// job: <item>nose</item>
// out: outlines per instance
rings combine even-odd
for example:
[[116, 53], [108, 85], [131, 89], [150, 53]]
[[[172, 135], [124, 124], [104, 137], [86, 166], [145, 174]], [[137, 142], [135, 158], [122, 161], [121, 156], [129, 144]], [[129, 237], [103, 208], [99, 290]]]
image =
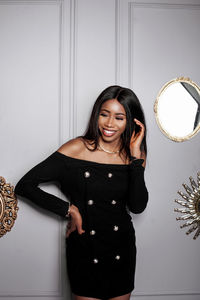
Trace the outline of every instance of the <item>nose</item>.
[[106, 125], [108, 127], [113, 127], [114, 124], [112, 116], [111, 116], [107, 118], [105, 126]]

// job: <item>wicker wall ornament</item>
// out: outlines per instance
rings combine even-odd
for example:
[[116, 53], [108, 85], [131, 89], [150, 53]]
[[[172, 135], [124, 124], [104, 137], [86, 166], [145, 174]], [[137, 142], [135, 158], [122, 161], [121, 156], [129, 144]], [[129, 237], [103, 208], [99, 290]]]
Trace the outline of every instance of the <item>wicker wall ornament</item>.
[[17, 199], [14, 193], [14, 187], [10, 185], [12, 184], [6, 183], [5, 179], [4, 178], [0, 176], [0, 237], [1, 237], [11, 230], [17, 217], [17, 212], [19, 208], [17, 206]]
[[196, 232], [193, 238], [195, 240], [200, 234], [200, 172], [198, 172], [197, 175], [197, 184], [191, 176], [189, 177], [191, 185], [191, 188], [187, 185], [183, 183], [183, 187], [184, 187], [187, 194], [183, 193], [182, 191], [178, 191], [178, 193], [183, 199], [184, 200], [179, 200], [177, 199], [174, 201], [182, 206], [182, 208], [177, 208], [173, 210], [177, 212], [184, 214], [181, 216], [176, 218], [176, 220], [182, 220], [186, 221], [185, 223], [180, 226], [180, 228], [185, 228], [183, 227], [191, 226], [187, 232], [185, 234], [189, 234], [195, 231], [197, 231]]

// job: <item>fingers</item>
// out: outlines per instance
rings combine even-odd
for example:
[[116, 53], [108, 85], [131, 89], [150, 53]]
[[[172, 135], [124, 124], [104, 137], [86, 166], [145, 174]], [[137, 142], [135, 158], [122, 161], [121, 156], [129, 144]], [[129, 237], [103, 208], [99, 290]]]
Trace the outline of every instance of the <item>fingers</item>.
[[73, 226], [69, 227], [67, 225], [67, 228], [66, 237], [70, 237], [68, 236], [77, 229], [77, 230], [79, 234], [82, 234], [86, 231], [82, 229], [82, 227], [77, 228], [75, 224]]
[[73, 231], [77, 230], [79, 234], [81, 234], [85, 232], [82, 227], [82, 217], [80, 213], [78, 208], [76, 206], [72, 205], [71, 205], [70, 209], [70, 213], [71, 219], [68, 223], [67, 227], [67, 231], [66, 236], [68, 237]]
[[85, 232], [82, 228], [82, 218], [80, 214], [80, 212], [77, 217], [76, 226], [79, 234], [81, 234]]
[[67, 229], [66, 236], [68, 238], [72, 231], [69, 229], [68, 231]]
[[[140, 121], [138, 119], [134, 118], [135, 123], [140, 127], [140, 129], [138, 133], [136, 135], [132, 136], [134, 141], [135, 140], [139, 137], [139, 136], [143, 138], [145, 132], [145, 128], [144, 124]], [[134, 132], [135, 134], [135, 131]]]
[[135, 123], [139, 126], [141, 126], [139, 127], [143, 130], [145, 130], [144, 124], [138, 120], [139, 119], [134, 118]]
[[76, 230], [76, 226], [74, 222], [72, 221], [74, 220], [70, 220], [67, 225], [67, 228], [66, 237], [70, 237], [69, 236], [72, 232]]
[[82, 225], [78, 226], [77, 225], [77, 229], [79, 234], [82, 234], [86, 231], [82, 229]]
[[132, 156], [139, 158], [141, 157], [141, 146], [145, 133], [145, 127], [143, 123], [138, 120], [139, 119], [134, 118], [134, 121], [137, 126], [139, 126], [139, 129], [137, 133], [136, 134], [135, 130], [134, 130], [130, 140], [130, 152]]
[[73, 219], [74, 219], [74, 223], [76, 227], [79, 234], [81, 234], [85, 232], [82, 228], [82, 217], [79, 211], [78, 211], [76, 215], [75, 215]]

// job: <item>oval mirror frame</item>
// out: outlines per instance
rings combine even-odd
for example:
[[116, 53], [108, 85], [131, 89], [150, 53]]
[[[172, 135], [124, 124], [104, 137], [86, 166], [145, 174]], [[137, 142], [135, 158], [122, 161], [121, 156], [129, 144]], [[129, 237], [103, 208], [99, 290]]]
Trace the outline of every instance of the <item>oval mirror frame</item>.
[[7, 183], [4, 177], [0, 176], [0, 237], [4, 236], [7, 232], [11, 230], [17, 217], [17, 213], [19, 208], [17, 206], [17, 199], [14, 193], [14, 188], [11, 184]]
[[172, 85], [175, 83], [182, 82], [190, 85], [193, 86], [199, 95], [200, 97], [200, 87], [188, 77], [180, 77], [173, 79], [168, 82], [163, 86], [159, 92], [155, 102], [154, 105], [154, 111], [157, 124], [160, 129], [162, 133], [170, 139], [176, 142], [182, 142], [188, 140], [197, 134], [200, 130], [200, 121], [194, 130], [190, 133], [182, 137], [174, 135], [167, 131], [163, 126], [158, 114], [158, 111], [159, 101], [164, 92]]

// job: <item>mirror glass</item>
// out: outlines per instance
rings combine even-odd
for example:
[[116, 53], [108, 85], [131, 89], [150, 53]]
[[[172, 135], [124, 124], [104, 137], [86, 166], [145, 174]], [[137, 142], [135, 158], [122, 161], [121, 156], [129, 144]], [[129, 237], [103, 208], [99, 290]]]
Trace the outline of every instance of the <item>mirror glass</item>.
[[200, 129], [200, 89], [197, 85], [188, 78], [180, 77], [169, 81], [160, 91], [156, 100], [154, 107], [154, 111], [156, 115], [156, 120], [161, 131], [169, 138], [173, 140], [178, 142], [186, 140], [190, 138], [196, 134]]

